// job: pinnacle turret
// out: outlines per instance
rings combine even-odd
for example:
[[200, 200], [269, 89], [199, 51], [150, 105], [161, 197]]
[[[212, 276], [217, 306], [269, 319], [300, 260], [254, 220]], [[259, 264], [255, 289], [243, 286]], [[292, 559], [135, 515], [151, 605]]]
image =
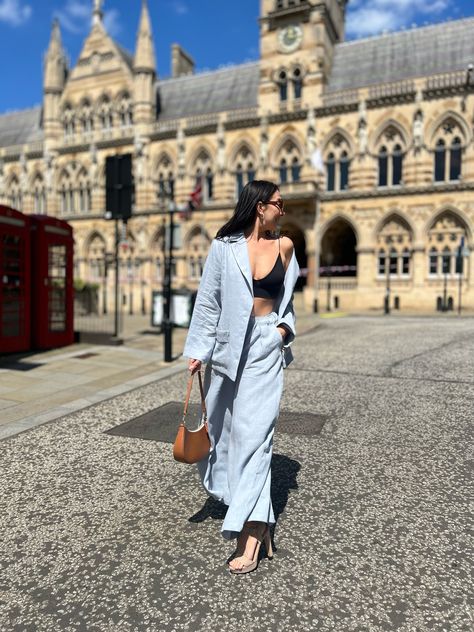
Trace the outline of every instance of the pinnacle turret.
[[67, 74], [67, 67], [68, 67], [66, 55], [62, 43], [59, 22], [54, 19], [49, 46], [45, 57], [44, 78], [44, 91], [61, 91], [63, 90]]
[[140, 20], [138, 32], [134, 64], [135, 72], [143, 72], [156, 74], [156, 67], [155, 54], [153, 40], [150, 17], [146, 0], [143, 0]]

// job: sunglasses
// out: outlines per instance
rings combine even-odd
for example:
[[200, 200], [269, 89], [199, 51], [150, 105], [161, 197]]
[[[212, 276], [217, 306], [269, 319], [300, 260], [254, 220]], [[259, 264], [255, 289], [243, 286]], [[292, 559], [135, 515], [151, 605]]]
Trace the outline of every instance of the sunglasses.
[[275, 201], [268, 201], [264, 203], [272, 205], [276, 207], [281, 211], [285, 210], [284, 209], [284, 204], [283, 200], [279, 200]]

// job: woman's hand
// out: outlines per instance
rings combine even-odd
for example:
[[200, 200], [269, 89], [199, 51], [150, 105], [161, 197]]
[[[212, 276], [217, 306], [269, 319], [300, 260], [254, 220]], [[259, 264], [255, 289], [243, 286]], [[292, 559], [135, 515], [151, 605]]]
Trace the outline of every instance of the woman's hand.
[[285, 339], [287, 332], [285, 328], [281, 326], [277, 326], [277, 328], [282, 337], [283, 341]]
[[198, 371], [200, 370], [202, 366], [202, 362], [199, 360], [193, 359], [189, 359], [188, 369], [191, 373], [193, 375]]

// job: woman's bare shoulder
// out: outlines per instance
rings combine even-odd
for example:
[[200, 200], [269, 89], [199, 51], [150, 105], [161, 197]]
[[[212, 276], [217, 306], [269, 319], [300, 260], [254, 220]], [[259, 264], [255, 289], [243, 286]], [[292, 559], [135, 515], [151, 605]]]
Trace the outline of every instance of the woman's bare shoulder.
[[292, 255], [294, 250], [294, 246], [293, 242], [290, 237], [285, 236], [280, 237], [281, 248], [287, 259], [291, 258]]

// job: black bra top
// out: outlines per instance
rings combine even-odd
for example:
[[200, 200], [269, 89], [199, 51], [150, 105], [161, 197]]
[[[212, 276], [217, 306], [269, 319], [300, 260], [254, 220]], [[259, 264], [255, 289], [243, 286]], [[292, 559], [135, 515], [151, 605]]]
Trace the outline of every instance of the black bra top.
[[283, 284], [285, 275], [285, 269], [280, 252], [273, 268], [266, 276], [261, 279], [253, 279], [253, 289], [254, 297], [275, 300], [277, 297]]

